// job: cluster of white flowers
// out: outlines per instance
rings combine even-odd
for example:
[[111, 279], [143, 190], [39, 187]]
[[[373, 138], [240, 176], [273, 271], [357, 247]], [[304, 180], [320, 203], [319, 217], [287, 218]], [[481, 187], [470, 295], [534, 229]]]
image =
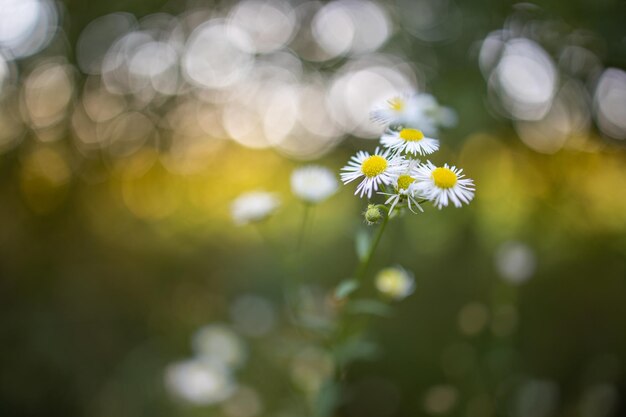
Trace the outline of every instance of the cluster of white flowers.
[[418, 158], [431, 154], [439, 149], [439, 140], [430, 136], [437, 135], [438, 128], [454, 124], [456, 117], [452, 110], [439, 106], [431, 95], [412, 93], [392, 98], [383, 105], [372, 111], [371, 119], [386, 124], [386, 130], [380, 141], [382, 148], [377, 148], [373, 154], [363, 151], [357, 152], [342, 170], [341, 177], [344, 184], [361, 179], [354, 194], [371, 199], [374, 192], [387, 197], [385, 204], [390, 204], [390, 213], [397, 207], [405, 205], [412, 211], [422, 210], [419, 200], [430, 201], [440, 209], [451, 204], [459, 208], [463, 203], [467, 204], [474, 198], [474, 185], [472, 180], [464, 177], [463, 170], [447, 164], [438, 167], [429, 161], [423, 162]]
[[209, 325], [199, 329], [193, 337], [192, 343], [194, 350], [194, 357], [170, 364], [165, 371], [165, 384], [170, 393], [188, 403], [199, 405], [205, 405], [221, 403], [232, 396], [236, 392], [238, 384], [235, 375], [235, 370], [242, 365], [246, 358], [246, 350], [242, 340], [235, 332], [225, 325]]
[[[290, 181], [292, 193], [305, 204], [310, 205], [319, 204], [335, 194], [339, 186], [336, 176], [331, 170], [325, 167], [316, 165], [307, 165], [296, 169], [292, 173]], [[280, 199], [273, 193], [262, 191], [253, 191], [242, 194], [231, 203], [231, 214], [235, 224], [242, 225], [263, 221], [274, 213], [280, 206]]]

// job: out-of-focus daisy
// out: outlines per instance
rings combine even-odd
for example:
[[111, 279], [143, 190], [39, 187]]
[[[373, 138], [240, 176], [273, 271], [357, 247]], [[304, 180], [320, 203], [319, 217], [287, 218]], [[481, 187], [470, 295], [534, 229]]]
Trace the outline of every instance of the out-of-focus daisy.
[[449, 107], [442, 106], [438, 106], [433, 112], [432, 114], [437, 125], [442, 127], [449, 128], [454, 127], [458, 122], [458, 116], [455, 110]]
[[434, 135], [437, 131], [437, 120], [433, 117], [439, 107], [434, 97], [428, 94], [407, 93], [391, 98], [385, 103], [377, 107], [372, 111], [371, 116], [372, 120], [384, 124], [393, 126], [414, 127], [418, 127], [429, 135]]
[[239, 225], [243, 225], [248, 223], [262, 221], [272, 214], [280, 206], [280, 201], [274, 194], [261, 191], [256, 191], [243, 194], [233, 201], [231, 208], [231, 214], [235, 223]]
[[389, 211], [391, 214], [397, 204], [405, 200], [410, 210], [415, 213], [414, 207], [423, 212], [424, 211], [415, 197], [412, 185], [415, 181], [416, 165], [412, 163], [407, 167], [405, 171], [398, 176], [394, 184], [394, 193], [379, 192], [379, 194], [384, 195], [388, 197], [384, 204], [391, 204]]
[[415, 194], [432, 201], [439, 209], [451, 203], [457, 207], [461, 207], [462, 203], [468, 204], [474, 197], [474, 187], [473, 180], [464, 177], [463, 170], [446, 164], [442, 167], [437, 167], [429, 161], [425, 164], [420, 166], [416, 169], [415, 181], [411, 186]]
[[165, 373], [165, 385], [170, 392], [181, 399], [197, 405], [206, 405], [218, 403], [223, 401], [230, 397], [235, 391], [236, 387], [235, 382], [228, 368], [217, 362], [212, 362], [199, 359], [191, 359], [172, 364], [167, 367]]
[[331, 353], [311, 345], [304, 348], [293, 357], [290, 368], [291, 377], [295, 385], [306, 392], [313, 393], [317, 393], [324, 382], [333, 374], [335, 367]]
[[405, 167], [406, 163], [402, 157], [396, 156], [391, 156], [389, 150], [382, 152], [377, 148], [372, 156], [366, 151], [360, 151], [354, 156], [350, 160], [346, 166], [342, 169], [341, 180], [346, 184], [363, 177], [363, 179], [357, 187], [355, 194], [359, 194], [362, 198], [366, 193], [368, 198], [371, 198], [372, 192], [378, 190], [379, 185], [393, 183]]
[[391, 267], [380, 270], [376, 277], [375, 282], [376, 288], [387, 297], [397, 300], [402, 299], [413, 293], [415, 286], [415, 281], [413, 275], [401, 267], [397, 266], [398, 267]]
[[307, 203], [314, 204], [322, 202], [334, 194], [337, 190], [338, 186], [338, 182], [334, 173], [327, 168], [321, 166], [309, 165], [294, 170], [291, 176], [291, 188], [293, 193], [302, 200]]
[[221, 405], [221, 416], [230, 417], [256, 417], [263, 414], [263, 401], [257, 390], [248, 386], [239, 386], [236, 393], [233, 395]]
[[381, 144], [386, 147], [398, 152], [403, 152], [418, 155], [425, 155], [433, 153], [439, 149], [439, 142], [437, 139], [426, 137], [421, 130], [410, 128], [404, 128], [398, 131], [389, 129], [381, 138]]
[[205, 358], [211, 361], [221, 362], [230, 367], [237, 367], [242, 365], [246, 358], [246, 348], [241, 337], [230, 328], [225, 325], [217, 324], [211, 324], [200, 328], [195, 333], [192, 340], [192, 344], [197, 357], [201, 358]]

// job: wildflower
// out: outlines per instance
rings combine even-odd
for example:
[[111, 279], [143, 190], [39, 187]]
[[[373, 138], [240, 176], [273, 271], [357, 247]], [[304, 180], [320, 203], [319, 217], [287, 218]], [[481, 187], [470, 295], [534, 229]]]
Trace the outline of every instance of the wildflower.
[[338, 186], [338, 182], [333, 172], [323, 166], [309, 165], [294, 170], [291, 176], [291, 187], [293, 194], [305, 202], [313, 204], [319, 203], [325, 200], [334, 194], [337, 190]]
[[414, 207], [423, 212], [422, 208], [417, 200], [412, 186], [415, 182], [416, 166], [411, 164], [406, 171], [399, 175], [395, 182], [394, 187], [395, 192], [391, 193], [383, 192], [378, 193], [382, 195], [388, 196], [388, 198], [385, 202], [385, 204], [391, 204], [389, 211], [390, 215], [392, 213], [397, 204], [405, 200], [410, 210], [415, 213]]
[[450, 128], [455, 126], [458, 122], [458, 116], [456, 112], [452, 108], [443, 106], [439, 106], [431, 113], [434, 118], [436, 124], [441, 127]]
[[271, 193], [260, 191], [256, 191], [243, 194], [233, 201], [231, 208], [231, 214], [236, 224], [242, 225], [254, 222], [262, 221], [268, 217], [279, 207], [280, 203], [277, 197]]
[[372, 225], [376, 223], [382, 219], [382, 214], [380, 210], [377, 205], [371, 204], [369, 204], [366, 211], [363, 213], [364, 215], [365, 220], [368, 225]]
[[415, 281], [413, 275], [401, 267], [397, 266], [382, 269], [377, 275], [375, 281], [376, 288], [387, 297], [397, 300], [403, 299], [412, 293], [415, 288]]
[[429, 135], [434, 135], [437, 131], [438, 120], [437, 115], [439, 106], [435, 98], [430, 94], [406, 93], [400, 96], [397, 96], [389, 100], [384, 104], [374, 109], [371, 114], [371, 119], [377, 122], [391, 126], [418, 127]]
[[421, 130], [410, 128], [404, 128], [398, 131], [394, 130], [388, 130], [381, 138], [381, 144], [386, 147], [398, 152], [416, 155], [425, 155], [433, 153], [439, 149], [439, 142], [437, 139], [426, 137]]
[[295, 354], [291, 361], [289, 370], [294, 384], [306, 392], [311, 393], [318, 393], [321, 386], [328, 378], [332, 376], [335, 370], [335, 366], [332, 355], [328, 352], [312, 345], [305, 347]]
[[429, 161], [425, 164], [420, 166], [416, 169], [415, 183], [411, 185], [413, 192], [431, 201], [440, 209], [451, 202], [457, 207], [461, 207], [462, 203], [468, 204], [474, 198], [474, 187], [473, 180], [464, 178], [463, 170], [446, 164], [442, 167], [437, 167]]
[[390, 184], [395, 180], [406, 164], [403, 158], [398, 156], [391, 156], [389, 150], [381, 153], [377, 147], [373, 156], [364, 151], [360, 151], [354, 156], [342, 170], [341, 176], [341, 180], [346, 184], [362, 177], [364, 177], [356, 189], [355, 195], [359, 193], [362, 198], [366, 193], [368, 198], [371, 198], [372, 192], [378, 190], [380, 184]]
[[180, 398], [193, 404], [204, 405], [219, 403], [230, 397], [235, 391], [236, 386], [233, 378], [228, 368], [217, 362], [195, 359], [191, 359], [172, 364], [167, 367], [165, 373], [165, 382], [166, 386], [170, 392]]
[[239, 335], [228, 327], [220, 324], [213, 324], [201, 327], [195, 333], [192, 340], [192, 344], [197, 357], [219, 362], [224, 364], [229, 367], [237, 367], [242, 365], [246, 358], [246, 348]]

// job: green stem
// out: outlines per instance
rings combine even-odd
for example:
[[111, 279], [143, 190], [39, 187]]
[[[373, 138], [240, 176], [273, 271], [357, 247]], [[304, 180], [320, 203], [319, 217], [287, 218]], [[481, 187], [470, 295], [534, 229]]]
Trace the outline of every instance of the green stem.
[[374, 253], [380, 241], [384, 231], [389, 219], [389, 212], [384, 217], [383, 221], [376, 234], [370, 246], [366, 255], [361, 262], [359, 266], [355, 275], [355, 278], [360, 282], [363, 280], [371, 262]]
[[[389, 212], [387, 207], [379, 204], [378, 208], [384, 210], [385, 214], [381, 224], [376, 232], [373, 240], [372, 240], [365, 256], [361, 261], [356, 270], [354, 277], [360, 284], [365, 277], [374, 254], [377, 248], [389, 220]], [[342, 340], [346, 338], [349, 332], [349, 324], [347, 320], [345, 309], [342, 309], [338, 321], [338, 325], [330, 341], [331, 348], [336, 347]], [[347, 376], [347, 369], [345, 364], [337, 363], [337, 367], [333, 379], [336, 384], [341, 384]]]
[[305, 202], [304, 207], [304, 211], [300, 230], [296, 248], [298, 253], [301, 251], [304, 243], [307, 232], [308, 225], [311, 215], [311, 205]]

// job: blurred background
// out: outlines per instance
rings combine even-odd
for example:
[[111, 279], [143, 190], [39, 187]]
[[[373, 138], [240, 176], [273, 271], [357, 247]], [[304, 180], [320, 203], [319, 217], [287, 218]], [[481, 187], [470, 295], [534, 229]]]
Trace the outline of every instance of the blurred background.
[[[416, 275], [416, 293], [394, 306], [393, 316], [372, 321], [371, 337], [378, 342], [376, 359], [353, 364], [339, 416], [602, 417], [626, 415], [626, 9], [622, 0], [545, 0], [540, 5], [493, 0], [306, 1], [302, 0], [185, 1], [181, 0], [0, 0], [0, 414], [4, 416], [133, 416], [300, 417], [298, 395], [314, 390], [332, 366], [327, 353], [285, 320], [281, 289], [285, 280], [296, 279], [308, 289], [299, 307], [323, 315], [328, 303], [324, 295], [355, 268], [354, 233], [365, 227], [360, 214], [365, 206], [348, 187], [316, 209], [313, 226], [295, 272], [280, 260], [292, 248], [304, 208], [290, 194], [288, 177], [293, 168], [312, 160], [337, 171], [358, 148], [372, 150], [382, 129], [368, 119], [371, 106], [398, 93], [413, 90], [429, 92], [458, 113], [458, 123], [441, 134], [442, 149], [432, 160], [460, 165], [477, 184], [476, 200], [463, 210], [434, 210], [392, 221], [372, 265], [372, 271], [398, 263]], [[260, 227], [235, 227], [230, 219], [229, 204], [239, 194], [257, 188], [279, 193], [283, 205], [275, 215]], [[210, 378], [211, 393], [193, 397], [194, 380], [175, 366], [205, 344], [227, 354], [223, 361], [233, 369], [228, 379]], [[191, 385], [189, 399], [171, 394], [176, 384]]]

